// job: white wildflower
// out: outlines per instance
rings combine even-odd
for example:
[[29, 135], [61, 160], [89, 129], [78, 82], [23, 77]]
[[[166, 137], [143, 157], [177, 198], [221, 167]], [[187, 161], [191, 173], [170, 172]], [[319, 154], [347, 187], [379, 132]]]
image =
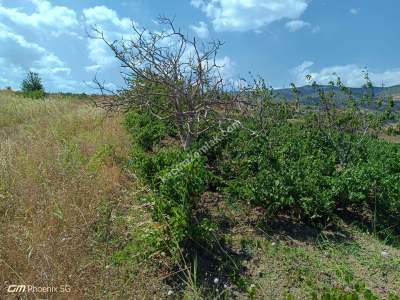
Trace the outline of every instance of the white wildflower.
[[381, 252], [381, 256], [386, 258], [387, 256], [388, 258], [389, 254], [388, 252], [384, 250], [384, 251]]

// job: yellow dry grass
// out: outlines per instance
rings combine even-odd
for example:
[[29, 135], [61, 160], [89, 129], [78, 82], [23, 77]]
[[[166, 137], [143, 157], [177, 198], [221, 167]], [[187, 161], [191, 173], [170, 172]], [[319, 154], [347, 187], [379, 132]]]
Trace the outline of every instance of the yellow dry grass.
[[[107, 116], [101, 111], [82, 101], [70, 98], [38, 100], [25, 99], [3, 91], [0, 95], [0, 299], [7, 299], [6, 288], [9, 284], [33, 284], [37, 286], [58, 286], [66, 284], [71, 286], [71, 293], [63, 295], [57, 293], [57, 298], [79, 299], [84, 298], [85, 290], [83, 277], [87, 275], [84, 270], [91, 250], [88, 236], [96, 218], [97, 208], [101, 201], [112, 196], [128, 184], [120, 166], [116, 163], [117, 157], [126, 157], [130, 142], [121, 124], [121, 116]], [[27, 298], [32, 297], [37, 299], [38, 295], [26, 295]], [[96, 274], [92, 274], [92, 279], [96, 281]]]

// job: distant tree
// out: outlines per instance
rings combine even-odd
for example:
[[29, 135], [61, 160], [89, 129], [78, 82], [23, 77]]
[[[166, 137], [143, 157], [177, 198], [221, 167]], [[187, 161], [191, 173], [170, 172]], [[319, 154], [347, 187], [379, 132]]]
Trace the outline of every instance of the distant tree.
[[32, 98], [42, 98], [44, 95], [44, 89], [41, 78], [40, 78], [39, 74], [31, 71], [29, 71], [26, 77], [23, 81], [21, 85], [22, 92], [23, 92], [25, 96]]

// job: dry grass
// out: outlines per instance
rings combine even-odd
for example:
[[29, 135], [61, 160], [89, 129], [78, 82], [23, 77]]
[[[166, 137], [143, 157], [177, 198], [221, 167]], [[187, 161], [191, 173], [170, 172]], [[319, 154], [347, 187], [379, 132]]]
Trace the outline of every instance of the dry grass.
[[[36, 101], [20, 98], [8, 93], [2, 93], [0, 97], [0, 299], [6, 298], [5, 289], [8, 284], [33, 284], [37, 286], [59, 286], [65, 284], [71, 285], [71, 292], [65, 298], [83, 298], [89, 287], [84, 288], [83, 283], [91, 280], [81, 280], [86, 277], [85, 266], [91, 253], [90, 242], [91, 227], [97, 218], [97, 208], [102, 200], [112, 197], [120, 191], [123, 186], [128, 187], [128, 182], [118, 162], [118, 158], [126, 157], [129, 146], [129, 141], [121, 124], [120, 116], [106, 117], [103, 112], [81, 101], [69, 99], [51, 99]], [[91, 274], [91, 279], [95, 280], [102, 275]]]
[[[362, 282], [380, 299], [389, 299], [389, 295], [400, 295], [400, 264], [399, 260], [400, 254], [399, 249], [384, 245], [370, 235], [361, 232], [351, 227], [349, 233], [350, 239], [346, 241], [336, 242], [329, 240], [320, 240], [319, 242], [305, 243], [296, 239], [283, 241], [276, 241], [275, 244], [262, 242], [258, 250], [258, 254], [252, 259], [259, 258], [258, 263], [249, 263], [257, 290], [258, 299], [281, 299], [290, 294], [296, 299], [309, 299], [314, 291], [318, 294], [322, 293], [324, 289], [339, 288], [343, 290], [352, 290], [356, 282]], [[388, 252], [388, 257], [381, 256], [382, 251]]]

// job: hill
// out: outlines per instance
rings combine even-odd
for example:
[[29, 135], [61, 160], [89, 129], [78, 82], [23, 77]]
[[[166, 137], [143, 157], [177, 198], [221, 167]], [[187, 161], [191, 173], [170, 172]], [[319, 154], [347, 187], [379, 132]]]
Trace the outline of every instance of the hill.
[[[394, 100], [396, 100], [395, 109], [396, 111], [400, 110], [400, 103], [397, 102], [400, 100], [400, 85], [389, 87], [374, 87], [374, 92], [376, 96], [380, 97], [384, 97], [393, 96]], [[300, 95], [300, 100], [303, 105], [312, 105], [316, 104], [319, 100], [319, 95], [312, 86], [308, 85], [297, 88], [299, 89]], [[275, 90], [275, 94], [276, 98], [291, 101], [295, 99], [292, 89], [288, 88], [283, 89], [279, 89]], [[335, 98], [338, 103], [342, 102], [347, 98], [344, 94], [338, 87], [334, 87], [333, 90], [336, 94]], [[350, 88], [353, 95], [357, 98], [361, 97], [366, 91], [365, 89], [361, 88]], [[321, 86], [324, 91], [330, 91], [333, 89], [329, 86]]]

